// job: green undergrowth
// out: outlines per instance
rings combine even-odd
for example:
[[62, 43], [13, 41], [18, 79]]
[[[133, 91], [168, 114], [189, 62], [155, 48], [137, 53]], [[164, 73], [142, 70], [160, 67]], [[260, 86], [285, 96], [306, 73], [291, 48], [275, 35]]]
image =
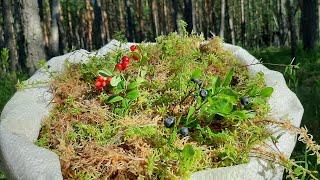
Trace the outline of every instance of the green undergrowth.
[[[159, 36], [155, 45], [140, 44], [137, 51], [130, 52], [126, 49], [119, 49], [102, 57], [92, 57], [87, 64], [67, 64], [66, 72], [55, 77], [51, 84], [54, 97], [53, 101], [54, 106], [49, 117], [44, 121], [39, 138], [36, 144], [56, 152], [60, 157], [61, 167], [64, 178], [69, 179], [90, 179], [113, 178], [136, 179], [140, 178], [153, 179], [178, 179], [190, 177], [191, 173], [209, 168], [231, 166], [248, 162], [252, 150], [258, 151], [257, 147], [263, 146], [266, 139], [277, 140], [267, 128], [269, 106], [267, 101], [274, 89], [264, 86], [264, 74], [249, 75], [245, 65], [240, 63], [230, 52], [223, 50], [220, 38], [215, 38], [204, 44], [202, 36], [173, 33], [167, 36]], [[124, 55], [140, 57], [137, 62], [132, 60], [128, 69], [120, 72], [113, 69]], [[100, 75], [113, 78], [108, 85], [102, 91], [95, 88], [95, 80]], [[174, 119], [174, 124], [169, 127], [163, 123], [170, 118]]]

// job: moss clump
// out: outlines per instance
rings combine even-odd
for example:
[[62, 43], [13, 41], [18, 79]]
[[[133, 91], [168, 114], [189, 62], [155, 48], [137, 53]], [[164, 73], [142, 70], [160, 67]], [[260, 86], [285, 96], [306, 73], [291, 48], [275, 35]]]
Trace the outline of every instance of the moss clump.
[[[215, 38], [204, 44], [202, 36], [173, 34], [159, 37], [155, 45], [149, 45], [141, 44], [136, 52], [120, 49], [110, 53], [103, 57], [92, 57], [88, 63], [84, 64], [68, 65], [66, 72], [54, 78], [51, 85], [54, 96], [54, 106], [50, 116], [44, 122], [37, 144], [52, 150], [59, 155], [64, 178], [69, 179], [79, 178], [86, 179], [116, 178], [135, 179], [139, 178], [156, 179], [178, 179], [188, 177], [191, 173], [208, 168], [212, 168], [235, 165], [248, 162], [250, 150], [271, 136], [264, 123], [254, 123], [266, 118], [269, 108], [267, 101], [272, 92], [272, 88], [264, 87], [264, 78], [262, 74], [250, 77], [246, 68], [229, 52], [224, 50], [220, 39]], [[112, 69], [124, 55], [134, 56], [139, 53], [139, 62], [133, 62], [126, 71], [119, 72]], [[111, 85], [102, 92], [95, 89], [94, 82], [100, 72], [112, 77]], [[175, 117], [175, 125], [171, 128], [166, 128], [163, 124], [163, 120], [170, 116]], [[181, 136], [180, 127], [187, 127], [190, 133], [186, 136]], [[249, 99], [249, 105], [243, 105], [239, 100], [244, 97]], [[204, 98], [200, 92], [201, 88], [208, 93]], [[196, 80], [202, 80], [200, 86], [192, 81]]]

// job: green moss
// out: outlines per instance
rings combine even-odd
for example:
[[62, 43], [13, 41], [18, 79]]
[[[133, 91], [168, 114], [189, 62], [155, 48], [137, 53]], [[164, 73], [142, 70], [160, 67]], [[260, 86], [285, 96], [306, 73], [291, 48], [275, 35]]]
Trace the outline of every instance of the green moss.
[[[62, 161], [63, 173], [71, 178], [111, 177], [120, 174], [118, 166], [126, 166], [126, 170], [122, 169], [121, 173], [127, 178], [132, 175], [163, 179], [176, 179], [187, 178], [191, 173], [208, 168], [230, 166], [247, 162], [251, 148], [270, 136], [264, 125], [253, 124], [253, 120], [265, 119], [269, 111], [267, 100], [270, 95], [271, 89], [265, 89], [263, 73], [251, 77], [245, 67], [229, 52], [223, 50], [220, 39], [215, 38], [204, 45], [200, 45], [204, 39], [200, 36], [173, 33], [167, 36], [158, 36], [156, 45], [139, 45], [141, 60], [137, 62], [131, 62], [130, 66], [125, 72], [121, 73], [114, 71], [114, 65], [119, 62], [123, 55], [133, 55], [129, 52], [124, 50], [117, 50], [103, 57], [92, 57], [88, 63], [75, 67], [69, 66], [67, 72], [55, 81], [56, 95], [60, 103], [56, 104], [52, 113], [52, 117], [46, 121], [37, 144], [51, 149], [58, 152]], [[87, 165], [73, 162], [69, 157], [76, 159], [87, 158], [100, 162], [102, 158], [112, 159], [113, 167], [101, 170], [101, 166], [92, 167], [93, 172], [89, 174]], [[101, 93], [95, 90], [93, 85], [100, 69], [114, 78], [108, 89]], [[173, 128], [165, 128], [162, 121], [169, 116], [173, 116], [177, 119]], [[180, 127], [188, 127], [190, 131], [189, 135], [186, 139], [180, 135]], [[245, 106], [240, 104], [240, 97], [249, 96], [251, 103]], [[134, 159], [140, 159], [145, 162], [140, 166], [131, 169]], [[75, 79], [76, 87], [69, 87], [68, 83], [72, 74], [76, 74]], [[201, 88], [191, 81], [192, 77], [203, 81]], [[205, 88], [208, 92], [207, 97], [201, 98], [199, 90]], [[111, 156], [103, 157], [109, 152], [116, 153]], [[76, 88], [83, 88], [87, 90], [81, 92]], [[97, 151], [102, 157], [96, 157]], [[69, 162], [68, 166], [64, 166], [65, 162]], [[73, 170], [79, 172], [72, 175]]]

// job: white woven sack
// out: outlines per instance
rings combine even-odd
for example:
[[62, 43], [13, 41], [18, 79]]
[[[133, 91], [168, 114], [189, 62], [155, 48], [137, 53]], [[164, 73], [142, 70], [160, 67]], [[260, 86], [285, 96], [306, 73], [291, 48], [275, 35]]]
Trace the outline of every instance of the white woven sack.
[[[52, 94], [48, 92], [48, 86], [22, 90], [15, 93], [3, 110], [0, 119], [0, 155], [1, 167], [6, 173], [9, 179], [28, 180], [58, 180], [62, 179], [60, 164], [58, 156], [54, 153], [46, 149], [36, 146], [33, 143], [38, 137], [41, 126], [41, 122], [49, 113], [51, 107], [50, 102]], [[261, 64], [248, 66], [250, 73], [255, 74], [262, 71], [265, 75], [266, 85], [274, 88], [274, 91], [269, 101], [271, 108], [270, 116], [280, 120], [288, 117], [296, 127], [300, 126], [301, 119], [304, 111], [300, 102], [296, 96], [287, 86], [282, 74], [278, 72], [270, 70]], [[194, 173], [190, 179], [226, 180], [237, 179], [255, 180], [264, 179], [282, 179], [283, 167], [272, 168], [262, 159], [251, 158], [249, 163], [230, 167], [210, 169]], [[50, 59], [47, 63], [52, 71], [62, 72], [66, 60], [72, 63], [84, 63], [88, 60], [90, 56], [102, 56], [113, 50], [117, 49], [120, 45], [119, 41], [113, 40], [96, 52], [91, 53], [84, 50], [80, 50]], [[224, 44], [225, 49], [232, 51], [239, 60], [246, 64], [253, 64], [259, 61], [242, 48], [228, 44]], [[296, 136], [286, 132], [279, 140], [278, 148], [289, 157], [296, 143]], [[43, 81], [49, 80], [49, 76], [44, 72], [39, 70], [27, 81], [32, 82], [40, 80]], [[128, 48], [132, 43], [122, 44], [122, 48]]]

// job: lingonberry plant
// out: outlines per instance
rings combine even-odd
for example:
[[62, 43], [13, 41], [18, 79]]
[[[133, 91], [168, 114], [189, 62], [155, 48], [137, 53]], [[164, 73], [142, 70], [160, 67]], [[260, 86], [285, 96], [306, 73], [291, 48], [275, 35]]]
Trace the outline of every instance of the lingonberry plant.
[[313, 143], [305, 132], [292, 127], [285, 121], [281, 123], [268, 117], [269, 107], [267, 101], [273, 92], [273, 88], [264, 86], [264, 76], [261, 72], [254, 76], [249, 76], [247, 67], [242, 64], [230, 53], [223, 49], [219, 38], [215, 38], [204, 44], [201, 36], [187, 34], [185, 30], [182, 34], [173, 33], [167, 36], [158, 36], [156, 45], [133, 45], [126, 49], [119, 49], [102, 57], [93, 57], [87, 64], [77, 64], [69, 66], [66, 72], [54, 78], [51, 84], [54, 97], [54, 107], [50, 115], [44, 122], [37, 144], [52, 150], [59, 155], [64, 179], [91, 179], [112, 178], [135, 179], [143, 178], [148, 179], [179, 179], [188, 177], [191, 173], [208, 168], [215, 168], [235, 165], [248, 162], [253, 151], [257, 155], [268, 155], [273, 157], [274, 161], [286, 167], [291, 177], [299, 177], [301, 172], [310, 174], [314, 173], [286, 158], [282, 154], [270, 153], [261, 148], [266, 140], [273, 139], [275, 143], [277, 139], [267, 127], [272, 123], [284, 128], [291, 128], [300, 135], [302, 140], [307, 141], [312, 152], [319, 152], [319, 146]]

